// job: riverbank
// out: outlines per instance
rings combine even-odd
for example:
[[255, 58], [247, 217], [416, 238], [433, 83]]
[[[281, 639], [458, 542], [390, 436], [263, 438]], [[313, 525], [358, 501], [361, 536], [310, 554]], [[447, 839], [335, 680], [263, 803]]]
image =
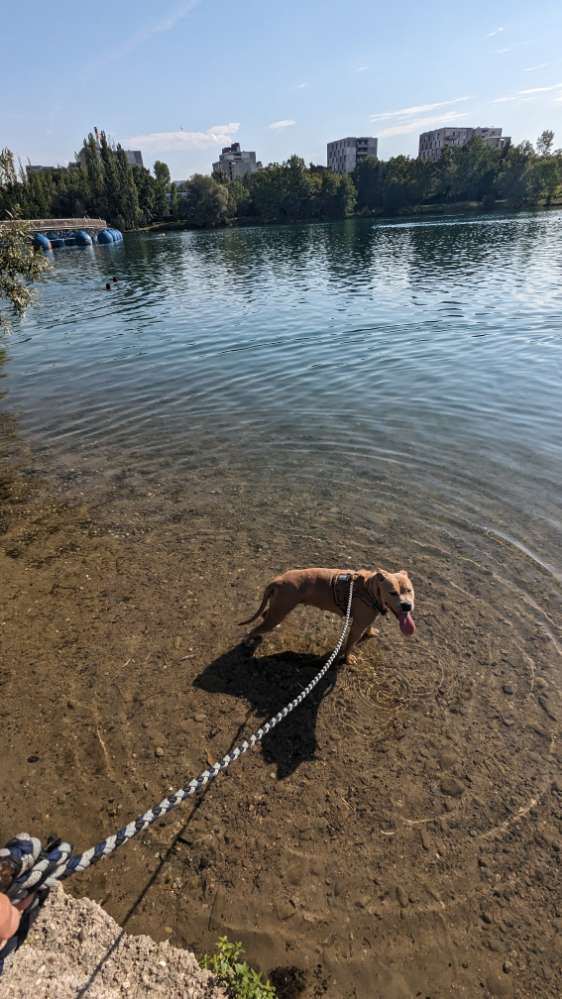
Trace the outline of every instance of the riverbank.
[[226, 994], [210, 973], [202, 969], [192, 953], [171, 946], [166, 942], [158, 944], [146, 936], [132, 936], [124, 932], [110, 916], [96, 903], [87, 899], [75, 900], [60, 888], [52, 891], [33, 924], [27, 939], [7, 965], [0, 981], [0, 999], [78, 999], [87, 995], [89, 999], [174, 999], [226, 999]]
[[[499, 212], [559, 211], [562, 206], [562, 199], [553, 199], [549, 205], [535, 203], [522, 205], [515, 209], [504, 200], [488, 204], [484, 209], [481, 202], [471, 201], [417, 205], [402, 208], [391, 214], [380, 211], [369, 212], [365, 211], [350, 214], [347, 219], [380, 221], [386, 219], [394, 219], [407, 218], [412, 219], [448, 215], [454, 216], [473, 215], [485, 211], [491, 214]], [[306, 219], [284, 220], [280, 219], [267, 221], [259, 218], [237, 218], [224, 225], [209, 227], [196, 227], [184, 219], [161, 220], [131, 231], [159, 233], [181, 231], [208, 231], [216, 228], [220, 229], [253, 227], [292, 226], [305, 223], [320, 224], [341, 223], [342, 219]]]

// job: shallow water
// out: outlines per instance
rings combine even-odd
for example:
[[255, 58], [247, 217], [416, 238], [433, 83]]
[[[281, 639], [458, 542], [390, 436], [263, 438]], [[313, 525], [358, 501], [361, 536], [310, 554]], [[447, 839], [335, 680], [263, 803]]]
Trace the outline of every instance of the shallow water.
[[[562, 483], [562, 425], [560, 419], [562, 356], [562, 220], [556, 212], [513, 216], [427, 219], [373, 224], [369, 222], [154, 235], [130, 234], [122, 245], [58, 252], [35, 305], [7, 343], [3, 377], [4, 406], [17, 417], [20, 430], [51, 458], [104, 457], [104, 463], [180, 473], [197, 468], [265, 469], [283, 493], [302, 487], [313, 491], [320, 476], [345, 508], [360, 499], [367, 510], [391, 509], [406, 531], [414, 513], [458, 533], [464, 529], [495, 532], [561, 578], [559, 503]], [[103, 283], [115, 273], [119, 280], [108, 294]]]
[[[251, 614], [271, 573], [299, 564], [406, 566], [416, 586], [416, 637], [406, 641], [388, 618], [361, 658], [264, 740], [263, 754], [240, 761], [235, 778], [219, 781], [191, 814], [185, 807], [135, 842], [120, 857], [71, 880], [71, 890], [93, 895], [130, 928], [210, 951], [219, 932], [244, 941], [249, 959], [265, 970], [288, 964], [331, 976], [326, 999], [366, 995], [374, 980], [385, 995], [406, 993], [385, 977], [392, 962], [414, 990], [481, 994], [481, 982], [515, 952], [505, 943], [482, 944], [480, 912], [489, 895], [488, 873], [514, 889], [512, 942], [527, 962], [518, 969], [525, 995], [537, 992], [543, 943], [551, 929], [558, 857], [537, 853], [537, 829], [554, 837], [560, 806], [550, 792], [559, 769], [561, 524], [562, 222], [556, 213], [247, 229], [213, 233], [129, 234], [122, 245], [58, 252], [28, 316], [4, 339], [1, 388], [6, 444], [21, 465], [15, 500], [5, 489], [1, 544], [5, 581], [0, 680], [6, 712], [6, 768], [0, 787], [0, 842], [20, 828], [43, 834], [48, 823], [83, 850], [187, 780], [302, 690], [337, 636], [337, 621], [299, 609], [250, 664], [235, 647], [242, 633], [235, 623]], [[451, 802], [442, 788], [453, 776], [465, 790]]]

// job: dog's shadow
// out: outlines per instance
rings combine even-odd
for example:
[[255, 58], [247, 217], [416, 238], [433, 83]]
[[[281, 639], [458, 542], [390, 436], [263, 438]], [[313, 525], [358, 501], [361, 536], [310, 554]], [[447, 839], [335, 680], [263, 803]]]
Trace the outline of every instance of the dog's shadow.
[[[248, 701], [258, 721], [253, 730], [273, 716], [298, 695], [322, 667], [325, 657], [288, 651], [272, 655], [252, 656], [240, 645], [213, 660], [194, 681], [194, 686], [210, 693], [223, 693]], [[265, 736], [261, 744], [266, 763], [276, 763], [278, 779], [282, 779], [294, 772], [301, 763], [314, 758], [316, 749], [316, 725], [318, 709], [323, 699], [334, 687], [337, 676], [337, 667], [332, 667], [300, 705]]]

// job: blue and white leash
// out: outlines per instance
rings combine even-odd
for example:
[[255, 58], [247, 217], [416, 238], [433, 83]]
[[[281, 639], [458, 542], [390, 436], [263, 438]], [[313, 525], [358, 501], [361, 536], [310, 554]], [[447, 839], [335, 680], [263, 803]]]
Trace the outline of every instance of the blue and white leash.
[[6, 958], [25, 940], [29, 921], [29, 914], [43, 903], [49, 891], [59, 881], [87, 868], [100, 860], [109, 856], [119, 847], [150, 827], [152, 823], [166, 814], [188, 798], [200, 792], [232, 763], [258, 743], [296, 708], [301, 704], [326, 674], [341, 651], [350, 626], [353, 589], [353, 578], [351, 576], [345, 622], [339, 640], [326, 663], [299, 695], [255, 732], [208, 769], [119, 830], [82, 854], [73, 854], [71, 845], [61, 840], [50, 841], [44, 849], [39, 840], [24, 833], [12, 838], [0, 852], [0, 889], [15, 903], [21, 902], [31, 894], [35, 894], [35, 900], [26, 912], [21, 931], [0, 950], [0, 975]]

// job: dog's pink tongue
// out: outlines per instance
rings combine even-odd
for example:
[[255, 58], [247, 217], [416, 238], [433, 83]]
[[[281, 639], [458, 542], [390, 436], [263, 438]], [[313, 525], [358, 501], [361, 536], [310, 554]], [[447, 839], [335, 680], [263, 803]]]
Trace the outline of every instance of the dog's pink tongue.
[[399, 618], [399, 622], [400, 628], [403, 634], [407, 636], [411, 636], [415, 633], [416, 627], [413, 618], [410, 612], [407, 613], [401, 612]]

